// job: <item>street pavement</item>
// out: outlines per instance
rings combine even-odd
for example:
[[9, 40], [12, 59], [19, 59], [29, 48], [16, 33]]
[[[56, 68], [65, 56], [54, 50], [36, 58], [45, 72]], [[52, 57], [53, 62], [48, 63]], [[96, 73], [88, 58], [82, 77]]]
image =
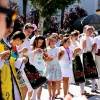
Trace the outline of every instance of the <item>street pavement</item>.
[[[86, 84], [85, 89], [89, 94], [90, 92], [89, 98], [88, 96], [88, 100], [100, 100], [100, 94], [92, 93], [91, 92], [91, 81], [88, 81]], [[69, 92], [73, 94], [75, 96], [79, 96], [80, 94], [80, 88], [78, 84], [71, 84], [69, 90]], [[41, 97], [41, 100], [49, 100], [48, 97], [49, 99], [48, 91], [46, 85], [45, 86], [44, 84], [43, 89]], [[63, 100], [63, 95], [62, 82], [61, 85], [61, 94], [57, 97], [58, 98], [54, 100]]]

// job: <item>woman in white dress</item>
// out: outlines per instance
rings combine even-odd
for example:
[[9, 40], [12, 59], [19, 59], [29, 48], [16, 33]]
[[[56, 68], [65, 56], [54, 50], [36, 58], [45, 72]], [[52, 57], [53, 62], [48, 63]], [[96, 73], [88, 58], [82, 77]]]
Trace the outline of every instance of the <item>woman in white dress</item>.
[[72, 64], [72, 51], [73, 50], [69, 49], [70, 44], [70, 40], [69, 37], [65, 37], [62, 41], [62, 46], [60, 47], [60, 51], [62, 51], [62, 56], [61, 54], [59, 62], [60, 64], [62, 73], [63, 81], [63, 87], [64, 95], [65, 97], [68, 92], [68, 88], [69, 80], [71, 78], [73, 78]]

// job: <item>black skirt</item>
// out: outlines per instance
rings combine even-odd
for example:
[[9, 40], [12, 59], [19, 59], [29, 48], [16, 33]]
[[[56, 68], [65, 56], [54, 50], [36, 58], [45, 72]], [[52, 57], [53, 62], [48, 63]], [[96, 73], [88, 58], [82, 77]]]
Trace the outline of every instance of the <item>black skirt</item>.
[[85, 79], [83, 67], [81, 61], [80, 56], [76, 56], [74, 60], [73, 61], [73, 69], [74, 79], [76, 83], [81, 83], [85, 82]]
[[86, 52], [88, 53], [84, 53], [83, 56], [83, 62], [84, 68], [85, 78], [88, 79], [97, 79], [98, 78], [98, 74], [95, 62], [94, 61], [93, 56], [91, 52]]

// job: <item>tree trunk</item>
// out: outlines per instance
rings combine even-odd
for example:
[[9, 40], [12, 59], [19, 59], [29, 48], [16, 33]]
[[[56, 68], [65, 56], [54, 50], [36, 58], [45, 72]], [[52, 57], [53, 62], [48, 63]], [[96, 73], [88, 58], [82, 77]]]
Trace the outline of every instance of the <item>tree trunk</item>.
[[26, 15], [27, 3], [28, 0], [23, 0], [23, 8], [24, 20], [24, 24], [26, 21]]
[[61, 29], [63, 29], [63, 24], [64, 14], [65, 8], [64, 8], [62, 9], [61, 10]]

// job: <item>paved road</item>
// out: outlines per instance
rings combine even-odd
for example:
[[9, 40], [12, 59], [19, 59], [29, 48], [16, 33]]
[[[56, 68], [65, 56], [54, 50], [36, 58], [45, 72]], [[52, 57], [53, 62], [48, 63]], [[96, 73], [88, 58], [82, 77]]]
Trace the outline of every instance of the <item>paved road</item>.
[[[91, 92], [91, 83], [92, 82], [88, 81], [85, 87], [85, 90], [90, 93], [89, 98], [88, 96], [88, 100], [100, 100], [100, 94], [92, 93]], [[80, 87], [77, 85], [75, 85], [71, 84], [70, 87], [69, 91], [76, 96], [80, 95]], [[41, 100], [48, 100], [48, 93], [47, 88], [48, 87], [44, 86], [41, 98]], [[62, 83], [61, 86], [61, 93], [58, 97], [58, 98], [54, 100], [63, 100], [63, 96]]]

